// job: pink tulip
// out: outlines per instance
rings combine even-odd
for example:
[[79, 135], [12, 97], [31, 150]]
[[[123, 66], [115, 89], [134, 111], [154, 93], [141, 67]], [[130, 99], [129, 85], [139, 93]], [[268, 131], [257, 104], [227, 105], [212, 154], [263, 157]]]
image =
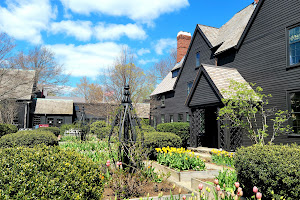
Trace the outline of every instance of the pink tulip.
[[203, 188], [203, 184], [199, 184], [198, 186], [199, 190], [202, 190]]
[[242, 191], [242, 188], [240, 186], [237, 191], [240, 192]]
[[214, 184], [218, 185], [219, 182], [218, 179], [215, 179], [214, 182]]
[[258, 189], [255, 185], [253, 188], [253, 192], [256, 193], [258, 192]]
[[108, 168], [110, 166], [110, 162], [107, 162], [106, 165]]
[[120, 167], [122, 164], [121, 160], [119, 163]]
[[259, 200], [262, 198], [262, 193], [258, 192], [256, 194], [256, 198]]
[[116, 164], [117, 164], [118, 167], [119, 165], [119, 161], [118, 160]]
[[220, 191], [220, 185], [217, 185], [216, 188], [217, 191]]
[[110, 163], [110, 160], [107, 160], [107, 163]]
[[186, 196], [183, 196], [182, 199], [185, 200], [186, 200]]
[[243, 196], [243, 191], [240, 191], [238, 194], [238, 196]]
[[234, 184], [236, 188], [239, 188], [240, 185], [239, 182], [235, 182], [235, 184]]

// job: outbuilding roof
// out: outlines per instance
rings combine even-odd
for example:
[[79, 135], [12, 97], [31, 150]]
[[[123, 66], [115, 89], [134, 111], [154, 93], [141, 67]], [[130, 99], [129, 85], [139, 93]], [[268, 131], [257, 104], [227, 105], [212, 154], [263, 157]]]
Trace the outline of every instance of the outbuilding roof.
[[57, 115], [61, 114], [72, 115], [73, 113], [73, 100], [54, 99], [48, 99], [38, 98], [36, 101], [36, 105], [35, 109], [34, 114], [57, 114]]

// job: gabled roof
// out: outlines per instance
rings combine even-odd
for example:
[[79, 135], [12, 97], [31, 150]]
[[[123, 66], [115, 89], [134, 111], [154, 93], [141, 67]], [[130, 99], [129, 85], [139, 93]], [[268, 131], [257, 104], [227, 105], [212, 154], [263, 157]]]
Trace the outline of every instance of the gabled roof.
[[237, 69], [219, 66], [210, 65], [206, 64], [202, 64], [199, 70], [195, 80], [192, 87], [191, 91], [188, 97], [187, 96], [186, 105], [188, 105], [189, 104], [195, 91], [197, 85], [203, 73], [208, 80], [210, 84], [213, 88], [215, 93], [218, 95], [219, 99], [226, 98], [230, 98], [222, 91], [227, 90], [228, 90], [230, 85], [230, 81], [233, 80], [242, 83], [247, 83], [245, 79], [240, 74]]
[[214, 54], [218, 54], [224, 51], [236, 46], [238, 43], [250, 19], [255, 8], [256, 7], [252, 4], [251, 4], [239, 12], [235, 14], [232, 18], [219, 29], [218, 36], [216, 40], [216, 44], [215, 46], [221, 45]]
[[68, 100], [73, 100], [74, 103], [84, 103], [86, 102], [84, 98], [80, 97], [74, 97], [58, 96], [46, 96], [45, 99], [53, 99]]
[[217, 44], [217, 38], [219, 33], [219, 29], [217, 28], [204, 25], [198, 24], [198, 26], [201, 30], [202, 32], [209, 41], [211, 43], [212, 47], [216, 46]]
[[10, 99], [27, 100], [31, 100], [31, 98], [35, 81], [35, 72], [36, 71], [32, 70], [10, 69], [0, 68], [0, 98], [3, 99]]
[[167, 75], [162, 81], [155, 89], [150, 95], [151, 96], [159, 94], [170, 91], [172, 91], [177, 78], [177, 77], [172, 78], [172, 70], [173, 72], [176, 68], [177, 69], [181, 68], [183, 61], [185, 57], [183, 57], [181, 61], [174, 66], [174, 67]]
[[34, 114], [63, 114], [72, 115], [73, 113], [73, 102], [72, 100], [54, 99], [48, 99], [38, 98], [36, 101], [36, 105], [35, 109]]

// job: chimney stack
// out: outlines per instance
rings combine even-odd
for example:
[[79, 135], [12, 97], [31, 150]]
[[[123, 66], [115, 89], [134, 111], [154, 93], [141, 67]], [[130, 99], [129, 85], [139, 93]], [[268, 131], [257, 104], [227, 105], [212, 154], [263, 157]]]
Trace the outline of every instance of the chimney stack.
[[254, 0], [254, 4], [258, 4], [259, 0]]
[[186, 55], [189, 45], [191, 41], [191, 34], [189, 32], [185, 32], [181, 31], [177, 34], [177, 63], [181, 61], [182, 58]]

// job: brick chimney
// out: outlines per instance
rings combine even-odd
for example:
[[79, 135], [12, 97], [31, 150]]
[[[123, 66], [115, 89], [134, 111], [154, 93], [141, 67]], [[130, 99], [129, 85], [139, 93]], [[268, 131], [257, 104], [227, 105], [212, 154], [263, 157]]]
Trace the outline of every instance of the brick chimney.
[[254, 0], [254, 4], [258, 4], [259, 0]]
[[191, 34], [189, 32], [185, 32], [181, 31], [177, 34], [177, 63], [181, 61], [182, 58], [186, 55], [189, 45], [191, 41]]

